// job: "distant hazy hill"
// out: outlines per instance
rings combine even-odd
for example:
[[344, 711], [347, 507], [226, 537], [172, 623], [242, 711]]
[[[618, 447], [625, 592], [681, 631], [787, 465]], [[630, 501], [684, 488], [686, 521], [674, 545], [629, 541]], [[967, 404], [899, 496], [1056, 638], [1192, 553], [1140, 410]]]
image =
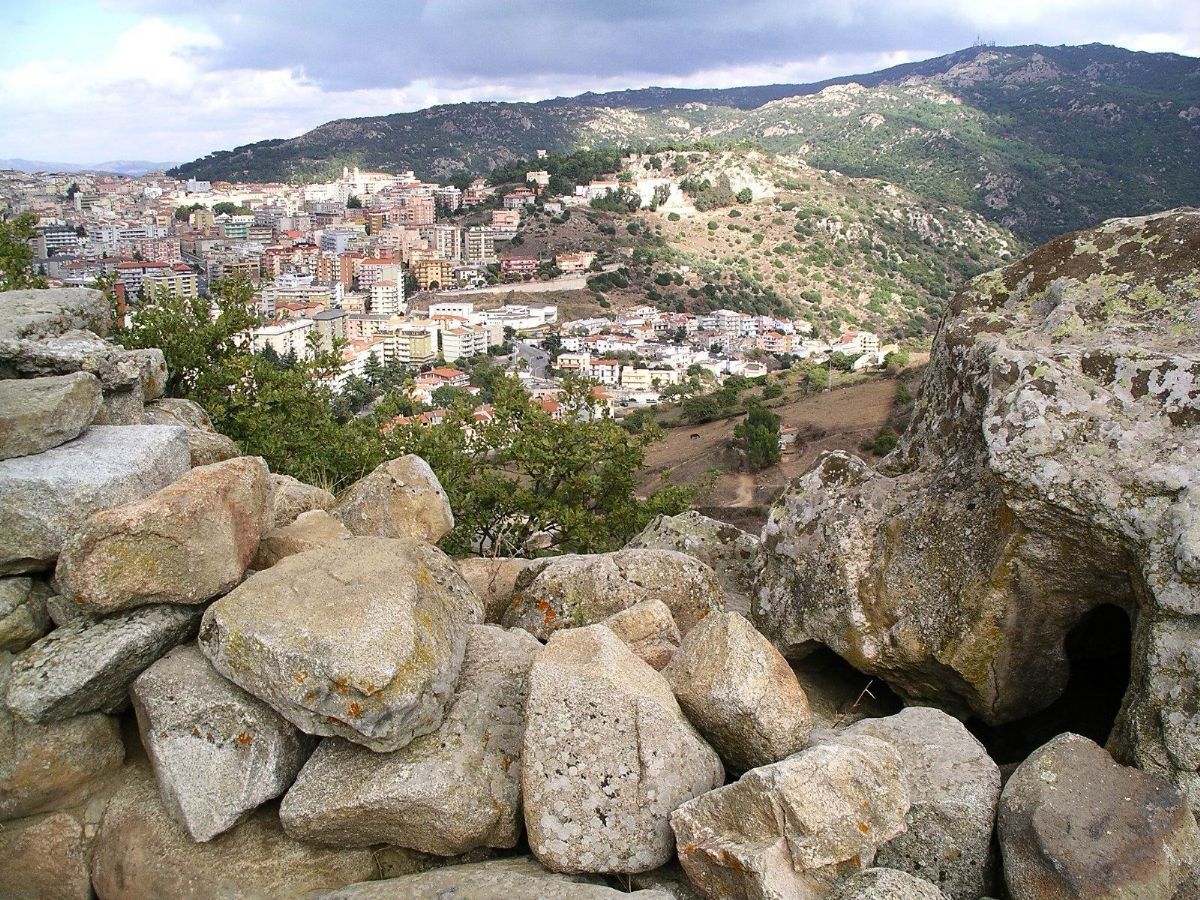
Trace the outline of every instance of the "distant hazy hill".
[[172, 170], [177, 175], [230, 181], [312, 179], [352, 164], [384, 170], [413, 169], [423, 177], [440, 178], [459, 171], [485, 173], [498, 163], [531, 156], [538, 147], [556, 151], [602, 146], [656, 146], [707, 138], [721, 141], [752, 140], [773, 151], [800, 154], [813, 165], [893, 181], [926, 197], [976, 210], [1032, 241], [1112, 216], [1200, 203], [1200, 60], [1173, 54], [1138, 53], [1108, 46], [974, 48], [934, 59], [810, 85], [778, 85], [717, 90], [645, 89], [524, 103], [465, 103], [401, 114], [334, 121], [293, 139], [265, 141], [213, 154]]
[[151, 172], [162, 172], [174, 166], [176, 162], [153, 162], [138, 160], [121, 160], [82, 165], [78, 164], [42, 161], [14, 158], [0, 160], [0, 170], [6, 169], [32, 173], [42, 172], [55, 173], [69, 173], [84, 172], [114, 174], [136, 177]]

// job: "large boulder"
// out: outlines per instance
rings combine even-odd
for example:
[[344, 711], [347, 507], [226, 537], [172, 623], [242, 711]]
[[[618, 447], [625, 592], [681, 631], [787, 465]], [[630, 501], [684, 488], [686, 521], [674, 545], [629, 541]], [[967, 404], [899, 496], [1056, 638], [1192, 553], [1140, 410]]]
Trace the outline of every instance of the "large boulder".
[[0, 829], [0, 895], [8, 900], [92, 900], [93, 896], [88, 867], [89, 838], [85, 821], [73, 813], [59, 812], [5, 823]]
[[57, 288], [0, 292], [0, 378], [10, 378], [17, 374], [5, 368], [11, 356], [18, 353], [20, 341], [35, 341], [43, 338], [56, 336], [72, 330], [89, 330], [98, 335], [105, 335], [112, 324], [113, 312], [100, 291], [84, 288]]
[[285, 557], [327, 546], [352, 537], [351, 533], [342, 523], [323, 510], [311, 510], [302, 514], [291, 524], [268, 531], [261, 539], [251, 565], [256, 571], [269, 568]]
[[678, 807], [670, 818], [679, 848], [679, 859], [693, 884], [707, 897], [823, 898], [839, 880], [871, 865], [880, 846], [903, 831], [910, 800], [899, 753], [889, 744], [862, 734], [813, 747], [782, 761], [746, 772], [736, 783], [714, 790]]
[[627, 892], [548, 871], [527, 856], [462, 865], [457, 865], [385, 880], [354, 884], [322, 895], [317, 900], [446, 900], [459, 897], [472, 900], [611, 900], [630, 898], [637, 900], [671, 900], [668, 894], [647, 890]]
[[681, 636], [668, 607], [661, 600], [647, 599], [615, 613], [600, 622], [628, 645], [635, 654], [657, 671], [662, 671], [672, 659], [680, 645]]
[[270, 477], [272, 489], [272, 528], [281, 528], [294, 522], [302, 513], [317, 509], [327, 510], [335, 504], [336, 499], [332, 493], [321, 488], [306, 484], [290, 476], [274, 473]]
[[0, 651], [19, 652], [47, 633], [51, 622], [46, 602], [53, 593], [44, 582], [26, 577], [0, 577]]
[[172, 398], [165, 398], [145, 405], [142, 411], [142, 424], [177, 425], [186, 427], [192, 466], [209, 465], [242, 455], [236, 444], [229, 438], [216, 431], [206, 411], [194, 401]]
[[481, 624], [471, 628], [454, 700], [441, 727], [392, 753], [381, 754], [337, 738], [326, 739], [310, 759], [281, 805], [280, 818], [287, 833], [301, 841], [341, 847], [389, 844], [445, 856], [461, 854], [478, 847], [512, 848], [521, 831], [520, 775], [528, 671], [541, 645], [528, 633]]
[[522, 760], [523, 803], [528, 840], [535, 856], [551, 870], [569, 873], [633, 873], [658, 868], [670, 859], [675, 848], [668, 817], [682, 803], [723, 783], [724, 773], [719, 758], [688, 723], [662, 675], [641, 660], [608, 629], [600, 625], [557, 632], [538, 656], [531, 669]]
[[239, 583], [253, 558], [270, 513], [267, 464], [259, 457], [241, 457], [224, 462], [191, 469], [171, 484], [146, 498], [96, 513], [64, 545], [56, 570], [56, 581], [78, 606], [100, 615], [143, 605], [160, 603], [201, 604]]
[[130, 767], [123, 785], [110, 800], [102, 819], [91, 862], [92, 883], [100, 900], [157, 900], [186, 897], [192, 900], [251, 900], [305, 897], [349, 884], [378, 877], [378, 868], [370, 850], [338, 850], [314, 847], [292, 840], [281, 829], [274, 809], [262, 808], [232, 829], [207, 842], [194, 842], [164, 809], [151, 773], [145, 767]]
[[730, 607], [745, 614], [749, 614], [751, 598], [758, 570], [759, 538], [730, 525], [690, 510], [674, 516], [659, 515], [626, 545], [626, 549], [657, 549], [678, 551], [694, 557], [713, 569], [724, 590]]
[[94, 513], [145, 497], [174, 481], [190, 468], [190, 454], [183, 429], [157, 426], [117, 427], [93, 426], [73, 441], [39, 454], [0, 461], [0, 544], [0, 574], [37, 571], [52, 567], [65, 541]]
[[619, 552], [591, 555], [566, 555], [540, 560], [518, 576], [513, 600], [501, 622], [507, 627], [522, 627], [543, 641], [559, 629], [596, 624], [615, 613], [648, 599], [658, 599], [667, 605], [681, 633], [685, 634], [709, 613], [725, 608], [723, 591], [713, 571], [698, 560], [678, 552], [659, 550], [624, 550]]
[[505, 613], [512, 602], [517, 580], [522, 572], [536, 564], [537, 560], [507, 557], [473, 557], [455, 561], [457, 567], [470, 586], [480, 597], [484, 605], [484, 621], [490, 623], [500, 623]]
[[194, 645], [179, 647], [152, 665], [135, 680], [130, 691], [143, 743], [152, 764], [165, 807], [194, 841], [206, 841], [229, 829], [260, 804], [286, 792], [317, 743], [315, 739], [303, 734], [264, 703], [219, 675]]
[[907, 830], [880, 848], [875, 861], [880, 866], [901, 870], [936, 884], [951, 900], [976, 900], [990, 889], [992, 880], [992, 836], [1001, 784], [1000, 770], [979, 742], [960, 721], [933, 708], [912, 707], [887, 718], [865, 719], [847, 729], [847, 734], [865, 734], [888, 742], [900, 753], [911, 802], [906, 819]]
[[81, 618], [54, 630], [14, 658], [6, 696], [7, 706], [28, 721], [39, 722], [62, 719], [93, 711], [114, 712], [126, 707], [128, 687], [139, 674], [174, 647], [195, 637], [202, 610], [185, 606], [159, 605], [139, 608], [100, 620]]
[[1040, 900], [1049, 896], [1101, 900], [1135, 897], [1170, 899], [1200, 860], [1200, 830], [1181, 790], [1166, 778], [1118, 765], [1103, 748], [1083, 737], [1070, 733], [1059, 736], [1026, 759], [1008, 779], [1000, 799], [998, 827], [1006, 883], [1013, 900]]
[[255, 574], [207, 609], [200, 632], [200, 647], [219, 672], [269, 704], [306, 733], [342, 737], [382, 753], [397, 750], [417, 737], [439, 728], [458, 678], [470, 625], [481, 619], [480, 602], [446, 556], [425, 542], [367, 538], [355, 538], [285, 558], [269, 569]]
[[793, 671], [778, 650], [739, 613], [730, 611], [709, 615], [688, 633], [664, 673], [684, 712], [732, 769], [742, 771], [773, 763], [802, 750], [807, 745], [813, 722], [808, 700]]
[[764, 529], [764, 570], [753, 613], [757, 624], [790, 655], [823, 643], [862, 671], [881, 677], [911, 704], [934, 705], [995, 724], [1016, 720], [1046, 707], [1062, 693], [1069, 671], [1064, 638], [1090, 611], [1108, 603], [1134, 618], [1131, 686], [1112, 742], [1122, 759], [1178, 778], [1200, 809], [1200, 653], [1186, 650], [1200, 632], [1200, 332], [1195, 270], [1200, 248], [1200, 210], [1180, 210], [1121, 220], [1056, 239], [1008, 268], [978, 277], [952, 301], [938, 330], [913, 420], [896, 450], [876, 469], [845, 453], [829, 453], [785, 491]]
[[0, 380], [0, 459], [29, 455], [45, 451], [75, 438], [93, 421], [100, 407], [101, 391], [99, 379], [87, 373], [77, 373], [70, 375], [40, 378]]
[[454, 528], [454, 520], [446, 494], [430, 466], [421, 458], [410, 454], [381, 464], [374, 471], [345, 490], [331, 511], [354, 535], [421, 540], [434, 543]]
[[926, 880], [898, 870], [884, 867], [868, 869], [845, 880], [830, 894], [828, 900], [946, 900], [946, 896], [938, 887]]

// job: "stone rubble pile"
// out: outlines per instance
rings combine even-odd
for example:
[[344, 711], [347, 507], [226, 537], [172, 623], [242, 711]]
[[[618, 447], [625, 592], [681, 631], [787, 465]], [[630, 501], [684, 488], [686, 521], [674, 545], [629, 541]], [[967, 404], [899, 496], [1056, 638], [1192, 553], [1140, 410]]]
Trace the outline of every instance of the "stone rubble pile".
[[[656, 519], [622, 551], [536, 559], [449, 559], [435, 544], [455, 523], [435, 473], [417, 456], [390, 460], [337, 496], [274, 472], [218, 434], [196, 404], [160, 398], [167, 375], [160, 353], [124, 350], [104, 339], [110, 318], [98, 293], [74, 289], [0, 293], [0, 898], [570, 898], [876, 900], [1200, 898], [1200, 834], [1194, 814], [1200, 766], [1198, 436], [1200, 429], [1200, 214], [1175, 213], [1078, 236], [1069, 258], [1022, 262], [959, 296], [938, 335], [919, 418], [884, 475], [845, 455], [829, 454], [788, 490], [760, 541], [694, 513]], [[956, 715], [1002, 723], [1061, 689], [1063, 630], [1099, 600], [1099, 585], [1139, 615], [1130, 692], [1108, 749], [1078, 734], [1060, 734], [1007, 773]], [[911, 704], [897, 713], [844, 700], [803, 669], [802, 656], [822, 645], [885, 682]], [[1194, 253], [1191, 276], [1153, 276], [1171, 254]], [[1165, 296], [1122, 287], [1116, 268]], [[1111, 342], [1093, 346], [1102, 313]], [[1181, 327], [1152, 339], [1165, 315]]]

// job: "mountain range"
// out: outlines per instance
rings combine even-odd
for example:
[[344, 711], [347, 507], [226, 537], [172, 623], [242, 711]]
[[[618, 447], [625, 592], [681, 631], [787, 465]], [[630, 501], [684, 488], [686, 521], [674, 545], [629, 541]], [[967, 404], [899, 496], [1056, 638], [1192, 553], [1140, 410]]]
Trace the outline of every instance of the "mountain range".
[[891, 181], [928, 198], [977, 211], [1028, 240], [1038, 240], [1113, 216], [1200, 203], [1200, 60], [1175, 54], [1138, 52], [1097, 44], [1082, 46], [974, 47], [933, 59], [807, 85], [774, 85], [707, 90], [651, 88], [524, 103], [479, 102], [437, 106], [415, 112], [332, 121], [292, 139], [268, 140], [209, 155], [171, 170], [174, 175], [228, 181], [310, 180], [327, 176], [347, 164], [388, 171], [414, 170], [421, 177], [443, 179], [460, 172], [485, 174], [498, 164], [532, 156], [539, 149], [562, 152], [588, 147], [658, 147], [703, 142], [751, 142], [770, 152], [795, 154], [816, 167]]
[[89, 164], [79, 164], [11, 158], [0, 160], [0, 170], [13, 170], [32, 174], [40, 172], [67, 173], [84, 173], [113, 174], [131, 177], [136, 177], [152, 172], [162, 172], [176, 165], [176, 162], [153, 162], [141, 160], [120, 160]]

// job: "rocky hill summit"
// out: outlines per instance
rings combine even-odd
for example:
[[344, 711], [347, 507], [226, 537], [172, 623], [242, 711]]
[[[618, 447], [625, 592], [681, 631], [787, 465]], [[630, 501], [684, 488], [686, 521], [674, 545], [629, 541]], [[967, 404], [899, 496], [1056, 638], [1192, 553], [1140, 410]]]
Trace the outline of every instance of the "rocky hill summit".
[[[166, 374], [161, 353], [124, 350], [105, 340], [111, 315], [98, 292], [64, 289], [0, 294], [0, 868], [0, 897], [395, 898], [789, 898], [834, 900], [1130, 897], [1190, 900], [1199, 896], [1200, 642], [1200, 212], [1179, 210], [1066, 236], [961, 291], [943, 318], [913, 425], [878, 470], [847, 454], [828, 453], [780, 499], [761, 540], [693, 514], [656, 520], [623, 551], [532, 559], [450, 559], [435, 544], [454, 526], [453, 512], [429, 465], [413, 455], [389, 461], [337, 496], [278, 474], [216, 433], [196, 405], [161, 397]], [[1120, 677], [1123, 657], [1129, 676], [1076, 683], [1092, 663]], [[1081, 695], [1117, 696], [1106, 722]]]

